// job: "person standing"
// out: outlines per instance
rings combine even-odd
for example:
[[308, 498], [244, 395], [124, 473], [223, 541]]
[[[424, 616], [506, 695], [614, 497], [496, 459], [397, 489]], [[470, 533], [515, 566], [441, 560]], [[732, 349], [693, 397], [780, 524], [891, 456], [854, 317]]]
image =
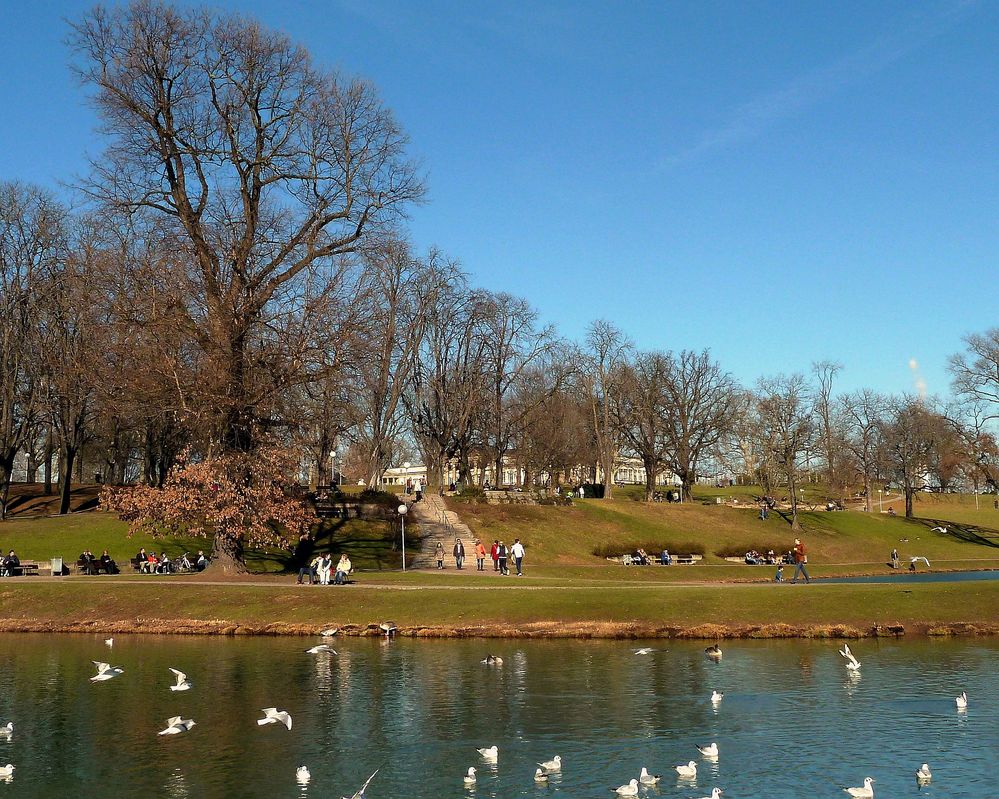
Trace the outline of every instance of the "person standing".
[[453, 550], [453, 555], [456, 563], [456, 567], [459, 571], [463, 568], [463, 564], [465, 553], [463, 544], [460, 538], [456, 538]]
[[296, 547], [294, 555], [295, 561], [298, 566], [297, 584], [303, 584], [303, 580], [307, 575], [310, 586], [313, 582], [312, 571], [310, 567], [314, 546], [312, 539], [308, 533], [303, 533], [300, 538]]
[[523, 576], [522, 569], [522, 564], [525, 553], [525, 548], [521, 543], [519, 538], [516, 538], [514, 543], [511, 548], [511, 554], [515, 561], [517, 572], [517, 576]]
[[484, 571], [484, 564], [486, 553], [484, 546], [480, 540], [476, 540], [475, 545], [475, 552], [477, 567], [477, 571]]
[[896, 570], [899, 568], [899, 556], [897, 550], [897, 548], [893, 548], [891, 555], [891, 560], [892, 568]]
[[491, 548], [491, 558], [493, 562], [494, 566], [494, 571], [499, 571], [499, 541], [495, 539]]
[[437, 564], [437, 570], [444, 570], [444, 564], [445, 552], [443, 542], [438, 540], [435, 550], [435, 557]]
[[799, 574], [803, 575], [805, 580], [806, 584], [810, 583], [810, 578], [806, 568], [807, 560], [807, 556], [804, 544], [799, 539], [795, 539], [794, 555], [795, 569], [794, 575], [791, 583], [796, 585]]
[[508, 553], [506, 545], [503, 541], [499, 541], [498, 546], [498, 564], [500, 575], [508, 575], [507, 563]]

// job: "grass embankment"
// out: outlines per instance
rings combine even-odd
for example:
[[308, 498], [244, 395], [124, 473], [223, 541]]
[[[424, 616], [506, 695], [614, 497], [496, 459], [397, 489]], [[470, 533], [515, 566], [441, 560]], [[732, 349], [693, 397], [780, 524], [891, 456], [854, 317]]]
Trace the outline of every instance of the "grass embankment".
[[370, 626], [387, 619], [395, 620], [403, 634], [434, 636], [724, 637], [737, 635], [759, 637], [968, 632], [998, 632], [999, 582], [980, 582], [963, 584], [784, 586], [767, 585], [693, 586], [622, 586], [612, 591], [603, 586], [540, 586], [506, 581], [493, 583], [494, 588], [424, 586], [417, 596], [403, 584], [336, 588], [165, 583], [143, 585], [133, 581], [110, 588], [97, 579], [57, 582], [6, 582], [0, 585], [0, 630], [127, 632], [246, 633], [314, 633], [330, 624], [348, 628], [346, 632], [376, 632]]

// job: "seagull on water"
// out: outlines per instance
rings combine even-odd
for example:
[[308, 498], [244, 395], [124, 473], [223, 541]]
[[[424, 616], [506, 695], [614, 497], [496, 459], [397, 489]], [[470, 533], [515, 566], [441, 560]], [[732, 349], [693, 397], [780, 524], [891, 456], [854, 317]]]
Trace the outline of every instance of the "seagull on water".
[[540, 766], [547, 772], [560, 772], [562, 764], [561, 757], [557, 755], [550, 760], [543, 762], [539, 762], [536, 764]]
[[840, 654], [847, 659], [846, 668], [851, 671], [857, 671], [861, 668], [861, 664], [849, 649], [848, 647], [845, 647], [845, 655], [843, 650], [840, 650]]
[[263, 719], [258, 719], [257, 724], [261, 726], [280, 722], [286, 726], [289, 731], [292, 727], [292, 717], [285, 711], [279, 711], [274, 707], [261, 709], [265, 716]]
[[639, 788], [638, 787], [638, 781], [635, 779], [631, 779], [628, 784], [612, 789], [616, 794], [623, 796], [637, 796]]
[[463, 783], [467, 786], [474, 786], [476, 782], [476, 778], [475, 774], [476, 770], [474, 767], [469, 767], [467, 772], [463, 778]]
[[97, 674], [89, 679], [93, 682], [109, 680], [124, 673], [124, 670], [118, 667], [113, 667], [105, 662], [91, 661], [97, 668]]
[[323, 637], [332, 637], [338, 634], [340, 628], [334, 627], [322, 631], [320, 634]]
[[863, 787], [852, 787], [842, 789], [848, 794], [856, 799], [873, 799], [874, 793], [872, 785], [874, 781], [871, 777], [865, 778]]
[[482, 664], [493, 665], [499, 666], [503, 664], [503, 660], [501, 657], [490, 654], [487, 654], [485, 658], [481, 662]]
[[540, 767], [536, 769], [534, 776], [534, 782], [539, 783], [547, 784], [549, 780], [548, 776]]
[[661, 775], [654, 775], [649, 773], [646, 767], [643, 766], [639, 778], [639, 782], [643, 785], [655, 785], [659, 783], [661, 779]]
[[15, 769], [15, 765], [9, 763], [4, 766], [0, 766], [0, 778], [4, 778], [4, 779], [12, 777]]
[[296, 781], [301, 785], [306, 785], [311, 779], [311, 774], [307, 766], [303, 765], [296, 768]]
[[929, 768], [928, 764], [924, 763], [916, 772], [917, 783], [924, 784], [931, 782], [932, 774]]
[[966, 710], [968, 707], [968, 700], [966, 692], [962, 692], [955, 700], [956, 706], [959, 710]]
[[645, 647], [634, 650], [634, 654], [639, 655], [646, 655], [651, 654], [654, 650], [649, 647]]
[[171, 667], [169, 671], [175, 675], [176, 680], [175, 684], [170, 686], [170, 691], [186, 691], [191, 689], [192, 685], [185, 673]]
[[710, 659], [718, 661], [722, 658], [722, 651], [717, 643], [708, 647], [704, 651], [705, 655]]
[[720, 693], [713, 690], [712, 692], [711, 699], [712, 703], [717, 704], [721, 702], [724, 696], [724, 693]]
[[104, 643], [105, 643], [107, 647], [112, 648], [114, 643], [114, 639], [112, 636], [111, 638], [105, 639]]
[[696, 762], [691, 760], [687, 765], [678, 765], [674, 768], [679, 776], [685, 778], [696, 778], [697, 772], [697, 766]]
[[311, 654], [329, 653], [330, 654], [336, 655], [337, 653], [332, 647], [326, 644], [321, 644], [312, 647], [306, 650], [306, 653]]
[[192, 719], [183, 720], [179, 715], [168, 719], [166, 728], [158, 733], [158, 735], [173, 735], [182, 733], [190, 730], [197, 723]]
[[701, 799], [719, 799], [723, 791], [717, 787], [712, 789], [712, 794], [708, 797], [704, 797]]
[[487, 748], [478, 748], [476, 750], [483, 759], [490, 762], [496, 762], [498, 759], [498, 747], [494, 745]]
[[13, 735], [14, 726], [12, 722], [8, 722], [6, 725], [0, 726], [0, 739], [8, 740], [8, 741], [12, 739]]
[[705, 746], [698, 745], [697, 748], [704, 757], [711, 758], [718, 758], [719, 752], [717, 744], [713, 742]]
[[364, 793], [368, 785], [374, 777], [378, 772], [378, 769], [367, 778], [367, 779], [359, 790], [354, 794], [350, 797], [344, 797], [341, 799], [362, 799]]

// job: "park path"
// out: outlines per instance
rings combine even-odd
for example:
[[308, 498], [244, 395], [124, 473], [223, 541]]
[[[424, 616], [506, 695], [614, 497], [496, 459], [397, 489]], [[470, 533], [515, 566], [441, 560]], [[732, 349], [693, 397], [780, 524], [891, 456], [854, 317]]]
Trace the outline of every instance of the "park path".
[[[410, 506], [414, 519], [420, 524], [422, 546], [421, 550], [412, 563], [412, 568], [421, 569], [436, 569], [436, 561], [434, 555], [437, 542], [443, 541], [447, 560], [453, 568], [452, 550], [455, 538], [461, 538], [464, 545], [466, 554], [466, 571], [475, 572], [475, 563], [473, 550], [475, 535], [454, 511], [448, 510], [441, 496], [425, 493], [422, 500]], [[469, 561], [472, 569], [467, 568]]]

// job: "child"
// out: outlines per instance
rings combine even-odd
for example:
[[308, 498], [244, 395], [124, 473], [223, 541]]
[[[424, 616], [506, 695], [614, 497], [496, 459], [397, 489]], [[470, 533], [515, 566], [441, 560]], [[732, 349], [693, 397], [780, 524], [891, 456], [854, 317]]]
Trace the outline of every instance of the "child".
[[776, 573], [774, 577], [774, 582], [779, 582], [777, 583], [783, 582], [783, 563], [778, 563]]

